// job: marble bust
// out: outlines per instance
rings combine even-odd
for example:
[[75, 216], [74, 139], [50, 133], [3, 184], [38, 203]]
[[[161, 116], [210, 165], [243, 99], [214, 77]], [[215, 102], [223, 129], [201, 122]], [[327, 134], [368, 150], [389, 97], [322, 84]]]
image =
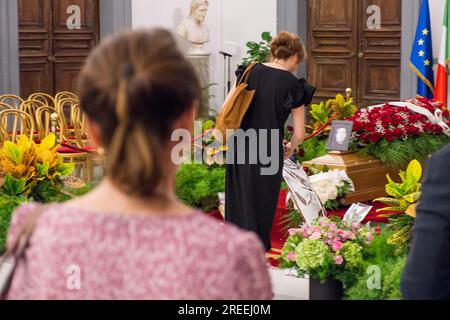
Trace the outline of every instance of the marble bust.
[[188, 53], [191, 54], [200, 54], [198, 55], [206, 54], [203, 49], [204, 44], [209, 42], [210, 40], [209, 30], [207, 26], [204, 22], [208, 11], [209, 2], [206, 0], [192, 0], [190, 8], [190, 13], [188, 18], [181, 22], [177, 29], [177, 33], [182, 37], [186, 39], [190, 42], [192, 46]]

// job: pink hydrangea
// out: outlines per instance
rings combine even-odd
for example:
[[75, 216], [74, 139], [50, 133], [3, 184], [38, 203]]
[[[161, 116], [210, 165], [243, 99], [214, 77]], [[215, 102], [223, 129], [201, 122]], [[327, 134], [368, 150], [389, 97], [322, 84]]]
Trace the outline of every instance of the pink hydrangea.
[[301, 233], [301, 229], [291, 229], [288, 231], [290, 236], [293, 236], [297, 234]]
[[355, 223], [352, 225], [353, 229], [358, 230], [361, 228], [361, 224], [359, 223]]
[[343, 257], [341, 256], [337, 256], [336, 255], [335, 260], [336, 265], [342, 265], [344, 261]]
[[341, 242], [337, 239], [335, 239], [332, 244], [332, 247], [333, 251], [337, 252], [341, 250], [342, 250], [343, 246], [343, 243]]
[[320, 224], [322, 227], [326, 227], [328, 224], [327, 220], [326, 219], [322, 219], [320, 220]]
[[288, 260], [292, 262], [295, 262], [296, 260], [296, 256], [294, 252], [290, 252], [287, 256]]
[[317, 240], [321, 238], [321, 233], [319, 232], [315, 232], [308, 238], [312, 240]]
[[322, 229], [321, 228], [317, 226], [313, 226], [311, 229], [311, 230], [313, 234], [316, 233], [321, 233]]

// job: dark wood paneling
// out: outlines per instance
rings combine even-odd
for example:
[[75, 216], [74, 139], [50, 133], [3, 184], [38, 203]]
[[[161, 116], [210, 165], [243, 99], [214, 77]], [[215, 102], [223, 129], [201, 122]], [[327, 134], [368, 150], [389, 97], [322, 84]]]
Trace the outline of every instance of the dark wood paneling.
[[355, 59], [355, 49], [357, 45], [356, 34], [357, 36], [357, 22], [355, 13], [357, 6], [357, 0], [310, 0], [308, 3], [309, 16], [308, 25], [308, 79], [317, 89], [315, 98], [315, 102], [324, 100], [344, 91], [348, 87], [356, 86], [356, 74], [357, 62]]
[[[35, 92], [45, 92], [53, 95], [57, 92], [73, 90], [77, 76], [86, 58], [99, 41], [99, 0], [19, 0], [19, 19], [21, 75], [21, 90], [24, 97]], [[69, 30], [67, 26], [68, 15], [67, 8], [72, 5], [78, 5], [81, 10], [81, 29]]]
[[52, 44], [52, 23], [51, 8], [51, 0], [18, 0], [19, 24], [19, 48], [20, 70], [21, 96], [27, 97], [32, 93], [39, 91], [53, 93], [54, 89], [53, 75], [54, 71], [53, 66], [48, 60], [52, 53], [51, 42]]
[[[352, 88], [357, 101], [360, 106], [365, 106], [377, 103], [398, 100], [400, 96], [401, 25], [401, 0], [308, 0], [308, 79], [317, 89], [315, 103], [333, 97], [338, 93], [344, 93], [346, 88]], [[370, 30], [367, 26], [367, 8], [371, 5], [378, 5], [381, 10], [381, 30]]]
[[366, 19], [359, 20], [359, 35], [360, 43], [358, 57], [358, 80], [357, 95], [359, 104], [364, 106], [399, 100], [400, 96], [401, 66], [401, 0], [362, 0], [358, 9], [360, 16], [368, 17], [366, 12], [368, 5], [378, 5], [381, 10], [381, 30], [370, 30], [367, 26]]

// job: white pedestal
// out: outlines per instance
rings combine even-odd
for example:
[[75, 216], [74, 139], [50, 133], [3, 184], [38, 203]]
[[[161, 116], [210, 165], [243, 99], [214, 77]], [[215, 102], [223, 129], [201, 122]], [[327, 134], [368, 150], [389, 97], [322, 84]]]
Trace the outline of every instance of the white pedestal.
[[309, 279], [304, 279], [286, 275], [284, 270], [271, 268], [269, 271], [271, 278], [274, 296], [274, 300], [309, 300]]
[[208, 115], [209, 111], [210, 89], [210, 75], [209, 71], [210, 63], [210, 58], [211, 54], [199, 53], [198, 54], [188, 53], [187, 57], [191, 62], [195, 69], [199, 78], [202, 89], [202, 95], [203, 93], [202, 102], [202, 106], [199, 111], [198, 116], [200, 117]]

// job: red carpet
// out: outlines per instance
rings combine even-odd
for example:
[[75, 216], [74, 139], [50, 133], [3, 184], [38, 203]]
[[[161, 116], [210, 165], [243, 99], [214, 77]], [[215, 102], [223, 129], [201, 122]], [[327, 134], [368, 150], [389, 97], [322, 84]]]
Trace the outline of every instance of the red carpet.
[[[283, 216], [287, 214], [286, 205], [286, 199], [287, 191], [283, 189], [280, 193], [278, 206], [274, 221], [274, 224], [272, 229], [271, 236], [272, 249], [269, 251], [267, 256], [269, 261], [273, 266], [278, 267], [278, 259], [287, 237], [287, 235], [282, 232], [283, 227], [281, 223]], [[388, 219], [386, 218], [379, 218], [377, 217], [380, 213], [375, 212], [380, 209], [386, 206], [380, 203], [370, 204], [374, 206], [374, 207], [367, 217], [363, 223], [371, 222], [374, 223], [387, 223]], [[343, 218], [348, 208], [347, 206], [336, 211], [329, 211], [328, 214], [330, 216], [337, 216]], [[211, 216], [220, 220], [223, 220], [222, 216], [219, 211], [208, 214]]]

